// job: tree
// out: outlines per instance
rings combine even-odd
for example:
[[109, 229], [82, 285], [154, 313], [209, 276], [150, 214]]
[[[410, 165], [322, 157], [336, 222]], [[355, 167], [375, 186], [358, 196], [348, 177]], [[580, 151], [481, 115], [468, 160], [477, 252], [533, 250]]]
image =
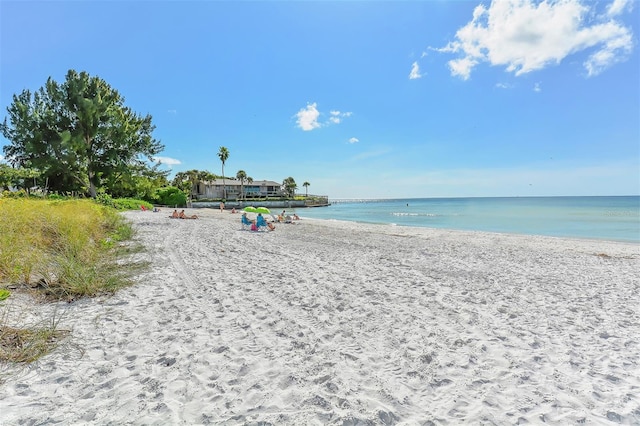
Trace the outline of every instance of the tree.
[[284, 191], [287, 195], [288, 197], [293, 198], [295, 194], [295, 190], [297, 189], [297, 185], [293, 177], [287, 177], [283, 182], [282, 186]]
[[240, 181], [241, 185], [241, 198], [246, 198], [244, 192], [244, 182], [247, 178], [247, 175], [245, 171], [243, 170], [239, 170], [236, 174], [236, 178]]
[[15, 169], [5, 164], [0, 164], [0, 190], [8, 190], [11, 188], [25, 189], [29, 194], [29, 189], [35, 185], [34, 182], [39, 176], [39, 172], [35, 170], [21, 168]]
[[3, 148], [7, 162], [15, 166], [36, 169], [53, 190], [87, 192], [93, 197], [105, 181], [118, 182], [113, 176], [131, 174], [135, 165], [145, 169], [144, 157], [153, 162], [153, 156], [161, 152], [164, 147], [152, 137], [153, 127], [150, 115], [141, 117], [124, 105], [124, 98], [99, 77], [91, 77], [88, 73], [69, 70], [63, 83], [59, 84], [50, 77], [44, 86], [32, 95], [28, 89], [18, 95], [14, 95], [12, 104], [7, 108], [9, 125], [6, 117], [0, 128], [3, 135], [11, 143]]
[[223, 190], [224, 197], [222, 198], [226, 199], [226, 186], [224, 172], [224, 167], [225, 163], [229, 156], [229, 152], [227, 148], [223, 146], [222, 145], [219, 149], [218, 156], [221, 161], [222, 165]]
[[305, 181], [302, 186], [305, 187], [305, 197], [308, 197], [308, 188], [310, 185], [311, 184], [307, 181]]

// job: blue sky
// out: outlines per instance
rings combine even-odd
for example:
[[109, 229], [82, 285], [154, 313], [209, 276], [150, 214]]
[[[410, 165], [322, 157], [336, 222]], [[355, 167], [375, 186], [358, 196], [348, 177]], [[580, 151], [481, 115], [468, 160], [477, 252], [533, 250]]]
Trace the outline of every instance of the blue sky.
[[152, 114], [156, 136], [166, 147], [157, 159], [174, 172], [196, 169], [222, 173], [217, 151], [223, 145], [231, 152], [224, 173], [233, 176], [242, 169], [255, 180], [294, 178], [303, 194], [302, 182], [309, 181], [309, 192], [336, 198], [589, 195], [640, 195], [640, 66], [638, 50], [640, 3], [631, 1], [391, 1], [91, 1], [0, 1], [0, 105], [3, 119], [15, 93], [41, 88], [50, 76], [61, 83], [70, 68], [103, 78], [124, 96], [126, 105], [141, 114]]

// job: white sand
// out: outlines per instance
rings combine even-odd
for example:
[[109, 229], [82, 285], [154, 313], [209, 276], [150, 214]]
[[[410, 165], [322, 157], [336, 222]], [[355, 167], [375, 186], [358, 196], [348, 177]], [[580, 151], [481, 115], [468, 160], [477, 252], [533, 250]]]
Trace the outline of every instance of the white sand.
[[460, 424], [604, 424], [609, 423], [640, 424], [640, 246], [634, 244], [367, 225], [305, 219], [294, 225], [280, 225], [273, 233], [241, 231], [239, 215], [199, 210], [200, 220], [170, 220], [165, 213], [129, 212], [153, 267], [140, 277], [140, 283], [111, 297], [37, 308], [45, 317], [55, 306], [62, 314], [60, 326], [73, 331], [64, 345], [23, 371], [11, 370], [0, 390], [0, 424], [273, 424], [277, 425]]

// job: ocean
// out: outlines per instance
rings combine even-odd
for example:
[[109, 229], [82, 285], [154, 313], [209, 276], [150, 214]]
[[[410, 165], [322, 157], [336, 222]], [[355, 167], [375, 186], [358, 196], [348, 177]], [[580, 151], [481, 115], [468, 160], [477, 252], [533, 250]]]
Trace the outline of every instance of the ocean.
[[331, 206], [294, 210], [300, 217], [341, 220], [397, 226], [423, 227], [521, 234], [608, 240], [640, 243], [640, 196], [597, 196], [583, 197], [570, 197], [445, 198], [342, 200], [330, 200]]

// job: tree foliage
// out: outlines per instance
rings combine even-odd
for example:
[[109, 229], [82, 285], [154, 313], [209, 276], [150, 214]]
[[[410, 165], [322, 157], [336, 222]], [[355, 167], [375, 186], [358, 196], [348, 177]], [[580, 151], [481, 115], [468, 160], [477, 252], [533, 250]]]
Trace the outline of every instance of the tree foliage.
[[248, 177], [245, 171], [243, 170], [239, 170], [236, 174], [236, 179], [240, 180], [241, 188], [241, 198], [245, 198], [246, 200], [246, 195], [244, 192], [244, 183], [247, 179]]
[[32, 169], [18, 168], [13, 168], [5, 164], [0, 164], [0, 190], [8, 190], [12, 188], [23, 189], [27, 190], [31, 187], [36, 186], [32, 183], [41, 175], [38, 171]]
[[295, 193], [296, 188], [297, 190], [297, 185], [293, 177], [288, 177], [282, 182], [282, 187], [284, 191], [287, 195], [289, 197], [294, 197]]
[[155, 198], [156, 203], [163, 205], [174, 206], [185, 206], [187, 202], [187, 198], [185, 193], [180, 189], [176, 187], [168, 186], [157, 190]]
[[162, 150], [163, 146], [151, 136], [154, 129], [150, 115], [140, 116], [124, 105], [124, 98], [103, 80], [85, 73], [69, 70], [63, 83], [59, 84], [50, 77], [44, 86], [32, 94], [28, 89], [13, 97], [13, 103], [7, 108], [8, 116], [0, 126], [2, 133], [11, 144], [4, 147], [5, 158], [13, 166], [36, 169], [52, 191], [78, 191], [96, 197], [97, 188], [103, 187], [110, 192], [126, 183], [135, 187], [132, 178], [150, 170], [143, 158], [150, 160]]
[[218, 156], [222, 164], [222, 168], [223, 188], [224, 197], [226, 200], [226, 185], [224, 181], [225, 179], [224, 170], [224, 166], [229, 156], [229, 152], [227, 148], [223, 146], [221, 146], [218, 152]]

